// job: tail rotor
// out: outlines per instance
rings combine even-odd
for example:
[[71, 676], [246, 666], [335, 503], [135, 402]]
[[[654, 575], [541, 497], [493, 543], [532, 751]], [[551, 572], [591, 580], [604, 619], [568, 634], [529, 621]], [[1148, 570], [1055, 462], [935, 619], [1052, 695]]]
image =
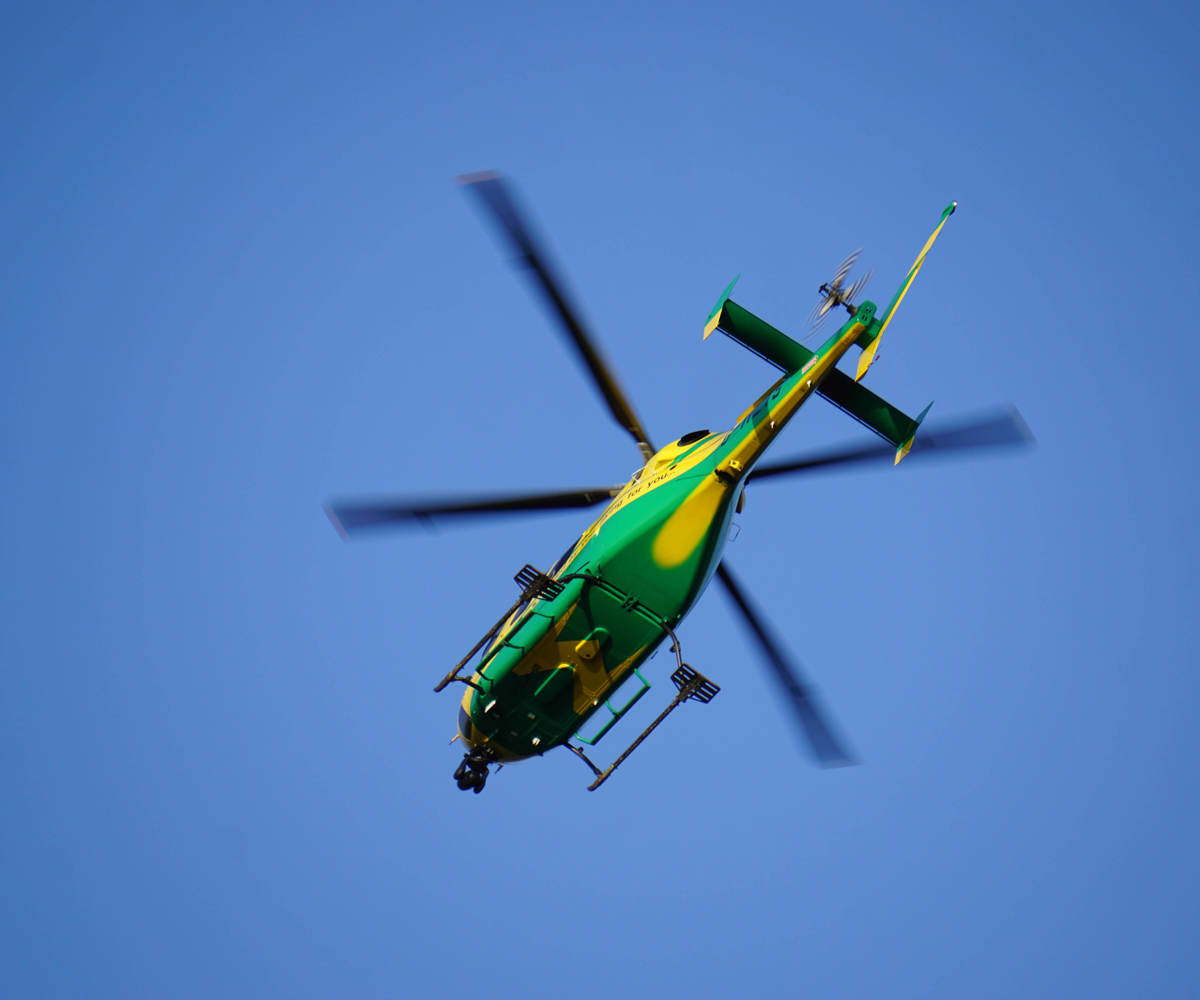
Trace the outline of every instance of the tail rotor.
[[829, 282], [822, 284], [818, 291], [821, 299], [809, 315], [807, 322], [809, 327], [805, 340], [817, 332], [824, 323], [830, 312], [839, 306], [844, 307], [851, 316], [858, 310], [854, 301], [865, 288], [871, 277], [873, 272], [869, 271], [862, 275], [847, 287], [846, 281], [861, 252], [860, 247], [848, 255], [837, 268], [834, 278]]

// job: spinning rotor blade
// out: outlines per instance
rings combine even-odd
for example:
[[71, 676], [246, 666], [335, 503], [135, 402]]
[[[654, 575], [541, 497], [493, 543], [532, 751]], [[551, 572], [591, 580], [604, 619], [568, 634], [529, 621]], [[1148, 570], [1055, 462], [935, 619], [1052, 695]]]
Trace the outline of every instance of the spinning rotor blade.
[[839, 289], [855, 263], [862, 252], [862, 248], [858, 248], [850, 253], [840, 264], [833, 280], [830, 285], [835, 290]]
[[438, 518], [511, 513], [588, 507], [608, 501], [620, 491], [620, 486], [568, 491], [528, 494], [452, 498], [417, 501], [386, 498], [374, 501], [335, 501], [326, 505], [325, 510], [334, 526], [345, 540], [363, 530], [384, 527], [408, 526], [420, 522], [427, 523]]
[[490, 211], [526, 267], [532, 272], [541, 291], [560, 319], [582, 362], [586, 365], [615, 419], [634, 439], [647, 461], [655, 452], [648, 435], [610, 368], [587, 333], [552, 272], [546, 258], [525, 224], [506, 183], [499, 175], [488, 172], [460, 176], [459, 181], [472, 189]]
[[816, 700], [814, 691], [803, 680], [797, 667], [790, 662], [730, 572], [726, 563], [719, 563], [716, 573], [758, 641], [762, 651], [788, 698], [813, 753], [820, 764], [826, 767], [844, 766], [857, 763], [845, 750], [833, 733]]
[[806, 322], [807, 330], [801, 341], [806, 344], [823, 326], [836, 303], [835, 295], [831, 294], [822, 298], [810, 313]]
[[844, 299], [853, 304], [861, 292], [863, 291], [873, 275], [873, 271], [868, 271], [858, 278], [844, 295]]
[[[992, 415], [980, 417], [919, 431], [911, 451], [912, 455], [921, 454], [929, 457], [944, 456], [959, 452], [1033, 444], [1033, 436], [1019, 412], [1014, 407]], [[872, 444], [856, 448], [842, 449], [815, 454], [809, 457], [757, 467], [748, 477], [749, 482], [787, 474], [894, 458], [896, 450], [891, 444]]]
[[843, 290], [843, 285], [862, 251], [861, 247], [852, 252], [840, 263], [833, 279], [819, 289], [820, 300], [810, 313], [806, 321], [807, 331], [801, 341], [806, 342], [820, 329], [831, 310], [841, 303], [852, 299], [871, 276], [871, 272], [856, 281], [848, 293]]
[[825, 317], [829, 310], [829, 300], [826, 299], [819, 302], [814, 307], [806, 319], [805, 324], [807, 330], [802, 341], [807, 342], [810, 338], [823, 324]]

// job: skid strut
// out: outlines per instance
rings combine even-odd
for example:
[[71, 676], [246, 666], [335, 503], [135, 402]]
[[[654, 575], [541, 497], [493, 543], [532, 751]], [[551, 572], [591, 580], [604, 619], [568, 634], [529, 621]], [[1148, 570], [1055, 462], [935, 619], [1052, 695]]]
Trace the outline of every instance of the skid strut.
[[702, 675], [686, 664], [681, 662], [678, 668], [672, 673], [671, 678], [678, 690], [674, 699], [660, 714], [603, 773], [580, 749], [569, 743], [564, 744], [590, 767], [597, 778], [588, 787], [589, 792], [596, 790], [678, 706], [689, 699], [704, 703], [710, 702], [720, 690], [719, 686]]
[[467, 654], [445, 676], [434, 688], [434, 692], [440, 692], [453, 681], [458, 681], [480, 690], [478, 686], [471, 681], [458, 675], [464, 666], [495, 636], [506, 621], [523, 604], [535, 598], [550, 600], [560, 595], [564, 589], [563, 585], [527, 563], [513, 578], [523, 589], [517, 600]]

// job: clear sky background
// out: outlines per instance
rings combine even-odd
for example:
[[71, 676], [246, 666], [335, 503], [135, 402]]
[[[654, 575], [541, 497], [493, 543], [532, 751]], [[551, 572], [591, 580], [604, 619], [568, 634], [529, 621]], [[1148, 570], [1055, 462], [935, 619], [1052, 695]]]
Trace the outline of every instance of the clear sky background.
[[[0, 993], [10, 997], [433, 996], [1191, 997], [1197, 995], [1197, 460], [1195, 414], [1197, 12], [1190, 4], [590, 4], [168, 5], [41, 4], [9, 9], [0, 46], [0, 486], [4, 599], [0, 619]], [[752, 487], [728, 558], [812, 677], [863, 766], [826, 772], [813, 767], [723, 594], [707, 593], [680, 632], [686, 658], [723, 687], [711, 706], [685, 706], [599, 791], [564, 750], [497, 774], [479, 797], [453, 787], [455, 694], [430, 690], [517, 593], [510, 577], [526, 562], [547, 567], [592, 516], [577, 512], [341, 543], [320, 509], [330, 495], [589, 486], [624, 481], [638, 463], [490, 226], [451, 178], [484, 167], [508, 173], [656, 441], [731, 422], [776, 373], [727, 339], [699, 337], [713, 299], [739, 271], [738, 301], [795, 335], [840, 257], [859, 245], [885, 303], [950, 199], [961, 203], [891, 327], [868, 384], [911, 413], [936, 399], [930, 422], [1014, 402], [1039, 439], [1021, 455], [820, 475]], [[863, 438], [859, 427], [817, 399], [786, 430], [773, 456]], [[608, 761], [670, 697], [662, 655], [649, 665], [655, 689], [597, 750]]]

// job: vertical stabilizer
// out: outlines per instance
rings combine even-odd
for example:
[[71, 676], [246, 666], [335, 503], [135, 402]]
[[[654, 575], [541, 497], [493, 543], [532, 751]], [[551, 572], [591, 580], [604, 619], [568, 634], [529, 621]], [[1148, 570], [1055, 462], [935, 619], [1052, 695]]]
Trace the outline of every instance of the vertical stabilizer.
[[948, 219], [954, 213], [958, 202], [952, 202], [943, 212], [939, 223], [925, 244], [890, 304], [877, 320], [878, 326], [868, 333], [868, 337], [860, 340], [861, 351], [855, 381], [860, 381], [874, 361], [879, 342], [897, 308], [920, 270], [928, 253]]

